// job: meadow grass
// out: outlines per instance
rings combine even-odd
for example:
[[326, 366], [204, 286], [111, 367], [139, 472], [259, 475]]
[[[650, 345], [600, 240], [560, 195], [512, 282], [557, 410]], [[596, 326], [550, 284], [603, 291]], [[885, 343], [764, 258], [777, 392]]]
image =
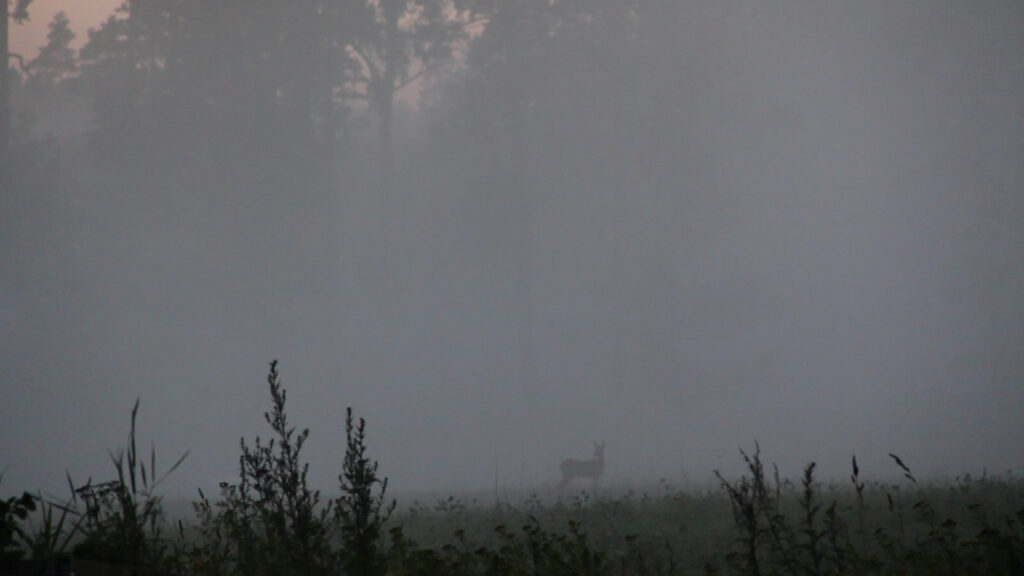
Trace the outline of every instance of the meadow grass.
[[759, 451], [748, 457], [749, 473], [737, 479], [722, 479], [722, 489], [692, 493], [664, 485], [648, 491], [606, 489], [578, 492], [552, 500], [550, 491], [528, 496], [514, 504], [475, 497], [467, 501], [454, 496], [431, 503], [416, 501], [400, 508], [391, 522], [407, 538], [432, 551], [460, 549], [479, 554], [495, 550], [517, 551], [507, 543], [511, 537], [527, 542], [538, 530], [552, 539], [584, 535], [588, 546], [604, 555], [609, 574], [1020, 574], [1024, 564], [1024, 480], [1011, 476], [974, 478], [969, 475], [921, 484], [916, 478], [890, 483], [863, 480], [857, 470], [848, 482], [817, 482], [812, 464], [797, 483], [765, 472]]
[[789, 575], [1024, 575], [1024, 480], [1014, 476], [965, 476], [922, 483], [898, 455], [889, 455], [900, 480], [883, 482], [863, 477], [854, 456], [848, 480], [821, 482], [811, 462], [797, 480], [781, 477], [777, 468], [764, 460], [756, 442], [754, 452], [739, 452], [747, 470], [736, 478], [717, 475], [718, 485], [684, 491], [664, 482], [639, 489], [624, 486], [546, 487], [520, 493], [470, 493], [404, 498], [399, 506], [387, 493], [387, 480], [367, 453], [366, 423], [347, 412], [347, 456], [339, 478], [339, 497], [323, 499], [305, 483], [309, 466], [300, 455], [309, 430], [292, 427], [285, 412], [286, 395], [273, 362], [269, 378], [273, 411], [264, 414], [273, 432], [269, 441], [242, 442], [239, 482], [222, 484], [219, 497], [199, 496], [190, 513], [169, 517], [155, 489], [165, 475], [155, 476], [155, 453], [145, 462], [135, 449], [135, 425], [138, 403], [133, 410], [127, 448], [110, 453], [115, 475], [111, 481], [78, 487], [68, 478], [72, 498], [61, 502], [28, 493], [0, 500], [0, 553], [9, 560], [28, 555], [37, 561], [76, 557], [183, 574], [250, 576], [254, 574], [334, 576], [344, 574], [371, 576], [412, 574], [481, 575]]

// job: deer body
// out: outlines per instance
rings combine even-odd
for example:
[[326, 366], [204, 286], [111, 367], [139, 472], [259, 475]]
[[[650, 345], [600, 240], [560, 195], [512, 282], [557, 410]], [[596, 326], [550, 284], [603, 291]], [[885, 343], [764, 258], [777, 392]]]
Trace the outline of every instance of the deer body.
[[567, 486], [571, 481], [577, 478], [590, 478], [595, 486], [603, 472], [604, 468], [604, 442], [594, 442], [595, 450], [593, 459], [585, 460], [569, 459], [563, 460], [560, 466], [562, 477], [559, 487]]

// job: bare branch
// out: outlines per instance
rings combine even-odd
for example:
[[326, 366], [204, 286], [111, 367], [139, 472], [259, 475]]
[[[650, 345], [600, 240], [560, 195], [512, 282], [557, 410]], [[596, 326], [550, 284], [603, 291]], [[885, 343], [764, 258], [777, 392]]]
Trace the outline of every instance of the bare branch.
[[396, 83], [393, 89], [396, 92], [400, 91], [417, 80], [419, 78], [428, 70], [428, 66], [424, 63], [419, 63], [419, 69], [414, 73], [410, 75], [404, 75], [402, 80]]
[[27, 63], [22, 55], [17, 53], [9, 53], [9, 58], [19, 61], [18, 62], [19, 67], [23, 73], [30, 77], [34, 76], [33, 75], [31, 70], [31, 66]]
[[376, 79], [379, 74], [378, 68], [374, 61], [358, 43], [351, 43], [347, 45], [357, 57], [358, 57], [362, 64], [364, 69], [369, 73], [371, 79]]

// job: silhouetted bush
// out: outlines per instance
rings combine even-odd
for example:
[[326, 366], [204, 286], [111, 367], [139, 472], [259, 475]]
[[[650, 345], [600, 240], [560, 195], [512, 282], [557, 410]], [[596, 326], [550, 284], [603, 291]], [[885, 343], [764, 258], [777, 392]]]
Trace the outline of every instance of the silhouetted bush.
[[[0, 563], [8, 562], [22, 558], [25, 554], [25, 550], [21, 548], [18, 539], [24, 537], [21, 524], [35, 508], [35, 498], [29, 492], [25, 492], [19, 497], [10, 497], [6, 499], [0, 499]], [[0, 473], [0, 485], [4, 476]]]
[[199, 540], [185, 549], [188, 570], [199, 574], [235, 574], [248, 576], [289, 574], [316, 576], [332, 573], [333, 567], [330, 538], [332, 528], [330, 503], [320, 507], [320, 493], [307, 485], [308, 464], [302, 461], [301, 452], [309, 433], [308, 428], [298, 432], [289, 424], [286, 412], [286, 392], [280, 383], [276, 360], [270, 364], [268, 380], [273, 409], [263, 415], [273, 432], [273, 437], [265, 443], [259, 436], [251, 446], [242, 439], [238, 483], [221, 485], [221, 499], [212, 504], [200, 491], [200, 501], [194, 505], [199, 519]]
[[377, 576], [385, 573], [385, 562], [379, 551], [378, 545], [383, 530], [395, 507], [395, 501], [386, 501], [387, 479], [378, 477], [378, 463], [369, 459], [366, 454], [365, 420], [360, 418], [357, 424], [353, 419], [352, 409], [348, 408], [346, 414], [346, 451], [342, 473], [339, 477], [341, 495], [335, 502], [342, 540], [341, 556], [344, 573], [354, 576]]

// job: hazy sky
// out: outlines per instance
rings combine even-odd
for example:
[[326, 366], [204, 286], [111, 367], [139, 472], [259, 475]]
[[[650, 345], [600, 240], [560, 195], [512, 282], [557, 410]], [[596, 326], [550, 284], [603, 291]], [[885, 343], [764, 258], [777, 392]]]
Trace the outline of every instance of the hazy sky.
[[[266, 363], [278, 357], [294, 423], [312, 428], [307, 454], [317, 486], [331, 491], [342, 460], [346, 405], [368, 419], [370, 452], [397, 489], [545, 486], [557, 482], [560, 459], [589, 457], [593, 440], [606, 440], [607, 482], [710, 480], [712, 469], [740, 470], [737, 447], [751, 448], [755, 438], [790, 477], [813, 459], [824, 476], [844, 478], [855, 452], [867, 477], [895, 476], [887, 452], [899, 453], [919, 476], [1024, 470], [1024, 11], [1022, 2], [768, 0], [694, 3], [650, 33], [665, 35], [637, 59], [630, 105], [659, 102], [675, 89], [687, 97], [680, 109], [653, 119], [633, 110], [647, 131], [681, 127], [678, 147], [661, 152], [679, 165], [672, 177], [648, 183], [642, 163], [617, 159], [628, 193], [580, 172], [541, 192], [523, 249], [532, 259], [530, 295], [535, 318], [532, 390], [520, 386], [511, 256], [515, 249], [493, 241], [504, 222], [477, 198], [424, 188], [414, 176], [392, 196], [393, 226], [377, 231], [367, 198], [348, 196], [305, 205], [300, 194], [251, 198], [199, 194], [187, 170], [167, 191], [104, 190], [91, 198], [60, 198], [12, 223], [32, 241], [10, 250], [32, 272], [0, 270], [0, 373], [0, 469], [7, 466], [3, 492], [42, 487], [61, 495], [66, 469], [79, 481], [110, 477], [109, 450], [124, 442], [134, 399], [141, 396], [139, 440], [155, 440], [162, 465], [192, 450], [167, 490], [182, 495], [235, 478], [239, 437], [266, 436]], [[35, 0], [32, 25], [42, 28], [61, 3], [78, 29], [96, 24], [117, 2]], [[260, 203], [298, 198], [271, 223], [250, 218]]]
[[65, 11], [76, 34], [75, 45], [80, 47], [87, 39], [87, 30], [95, 27], [107, 18], [123, 0], [34, 0], [29, 8], [29, 20], [21, 24], [11, 26], [11, 48], [13, 52], [21, 53], [28, 58], [34, 57], [37, 49], [46, 42], [47, 26], [56, 12]]

